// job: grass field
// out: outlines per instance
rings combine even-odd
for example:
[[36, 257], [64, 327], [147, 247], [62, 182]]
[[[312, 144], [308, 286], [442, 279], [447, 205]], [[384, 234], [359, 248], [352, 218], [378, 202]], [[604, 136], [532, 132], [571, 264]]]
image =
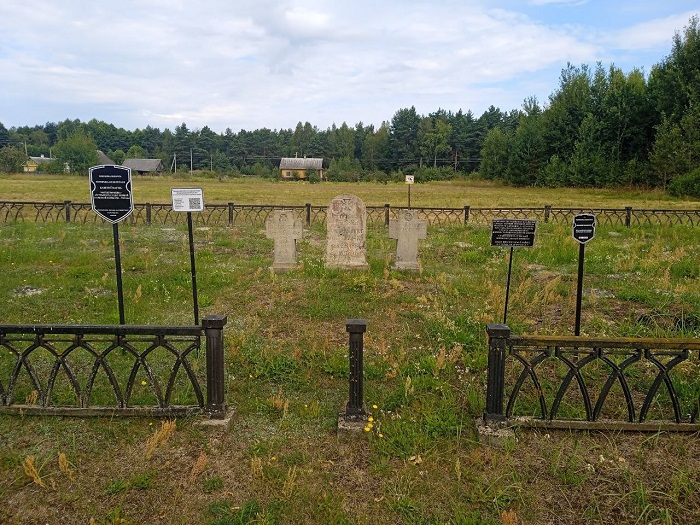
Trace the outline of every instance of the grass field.
[[[312, 225], [299, 244], [300, 269], [284, 274], [271, 274], [272, 243], [259, 228], [215, 228], [195, 230], [201, 314], [226, 314], [227, 401], [236, 410], [229, 429], [206, 430], [188, 419], [169, 424], [151, 420], [41, 418], [0, 416], [0, 522], [12, 524], [77, 523], [330, 524], [470, 524], [699, 523], [700, 515], [700, 453], [696, 435], [521, 431], [499, 448], [478, 444], [474, 424], [485, 404], [486, 355], [485, 324], [502, 319], [508, 251], [490, 247], [488, 227], [431, 227], [420, 249], [422, 271], [414, 273], [390, 269], [395, 245], [383, 227], [371, 228], [367, 237], [369, 271], [346, 272], [324, 268], [325, 228]], [[691, 322], [680, 331], [669, 318], [700, 318], [700, 229], [683, 226], [670, 228], [602, 228], [587, 246], [582, 333], [587, 335], [697, 337]], [[96, 224], [41, 224], [0, 224], [0, 323], [117, 323], [111, 226]], [[121, 225], [127, 324], [192, 324], [187, 229]], [[516, 250], [508, 320], [515, 333], [572, 334], [578, 248], [566, 225], [539, 224], [535, 248]], [[203, 186], [208, 202], [322, 204], [341, 193], [355, 193], [371, 204], [401, 205], [407, 189], [402, 185], [285, 184], [259, 181], [142, 180], [133, 183], [136, 201], [169, 202], [169, 187]], [[602, 191], [515, 189], [463, 182], [413, 186], [412, 203], [429, 206], [515, 206], [696, 207], [655, 193]], [[365, 401], [373, 419], [371, 429], [355, 436], [336, 433], [337, 417], [348, 397], [347, 337], [345, 319], [365, 318]], [[2, 177], [2, 200], [89, 201], [85, 178]]]
[[[671, 209], [700, 209], [700, 202], [671, 197], [662, 191], [648, 191], [632, 189], [530, 188], [514, 188], [483, 181], [450, 181], [440, 183], [416, 184], [411, 187], [411, 204], [415, 207], [462, 207], [466, 205], [477, 207], [541, 207], [548, 205], [559, 207], [577, 207], [585, 204], [592, 207]], [[205, 201], [212, 204], [224, 204], [228, 202], [247, 204], [301, 205], [307, 203], [322, 205], [328, 203], [337, 195], [348, 193], [357, 195], [368, 205], [380, 206], [388, 203], [394, 206], [406, 206], [408, 197], [408, 190], [405, 184], [341, 183], [310, 184], [306, 182], [285, 182], [251, 178], [218, 180], [214, 179], [198, 179], [194, 181], [187, 177], [147, 177], [133, 176], [133, 196], [135, 202], [171, 203], [170, 188], [194, 186], [204, 190]], [[58, 202], [69, 200], [76, 202], [90, 202], [88, 177], [48, 175], [0, 175], [0, 200]]]

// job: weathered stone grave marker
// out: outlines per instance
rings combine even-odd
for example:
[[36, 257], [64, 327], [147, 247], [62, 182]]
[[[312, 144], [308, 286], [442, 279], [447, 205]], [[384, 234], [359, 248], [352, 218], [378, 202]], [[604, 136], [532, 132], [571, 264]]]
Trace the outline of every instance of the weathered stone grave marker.
[[326, 264], [327, 268], [358, 269], [365, 269], [369, 267], [366, 258], [366, 237], [367, 229], [366, 224], [367, 218], [365, 205], [362, 200], [353, 195], [339, 195], [332, 200], [327, 210], [327, 227]]
[[418, 253], [418, 241], [426, 238], [427, 234], [427, 221], [420, 219], [416, 210], [407, 209], [403, 209], [399, 211], [398, 219], [389, 221], [389, 237], [392, 239], [397, 239], [397, 249], [395, 262], [392, 268], [406, 270], [419, 270]]
[[274, 240], [274, 260], [272, 268], [276, 271], [286, 271], [297, 267], [297, 262], [296, 241], [302, 238], [303, 232], [302, 222], [293, 211], [285, 210], [277, 210], [266, 220], [266, 237]]

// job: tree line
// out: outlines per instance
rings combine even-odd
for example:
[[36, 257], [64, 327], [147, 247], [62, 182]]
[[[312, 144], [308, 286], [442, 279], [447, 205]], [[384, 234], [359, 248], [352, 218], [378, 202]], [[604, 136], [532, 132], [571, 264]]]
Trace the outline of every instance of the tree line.
[[401, 109], [378, 127], [361, 123], [352, 126], [345, 123], [322, 130], [306, 121], [293, 129], [213, 132], [208, 126], [191, 130], [184, 122], [172, 130], [150, 127], [129, 131], [95, 119], [85, 122], [75, 120], [6, 129], [0, 122], [0, 171], [20, 171], [26, 156], [50, 156], [58, 160], [49, 168], [61, 172], [67, 163], [73, 171], [84, 172], [97, 162], [96, 150], [101, 150], [118, 164], [126, 158], [160, 158], [169, 171], [192, 171], [277, 177], [280, 157], [323, 157], [329, 180], [402, 180], [404, 174], [414, 174], [418, 182], [472, 175], [516, 185], [577, 186], [630, 185], [667, 188], [674, 193], [700, 196], [700, 22], [695, 16], [684, 29], [673, 36], [671, 53], [647, 74], [637, 68], [628, 73], [615, 66], [568, 65], [562, 70], [558, 87], [543, 105], [534, 96], [525, 100], [521, 108], [505, 112], [493, 106], [477, 117], [472, 112], [441, 110], [421, 116], [414, 107]]

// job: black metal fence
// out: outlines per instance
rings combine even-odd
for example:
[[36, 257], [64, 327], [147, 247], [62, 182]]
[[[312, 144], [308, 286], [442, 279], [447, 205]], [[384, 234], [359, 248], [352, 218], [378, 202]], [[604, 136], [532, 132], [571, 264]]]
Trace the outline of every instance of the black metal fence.
[[[226, 316], [212, 315], [204, 317], [201, 326], [162, 326], [0, 325], [0, 413], [56, 415], [167, 416], [202, 413], [214, 419], [223, 419], [225, 414], [223, 329], [226, 323]], [[202, 336], [205, 340], [205, 350], [201, 352]]]
[[551, 428], [656, 431], [661, 430], [700, 431], [698, 420], [700, 401], [700, 339], [606, 338], [512, 335], [507, 325], [491, 324], [487, 327], [489, 349], [486, 409], [483, 417], [487, 423], [500, 422], [522, 426]]
[[[460, 208], [446, 208], [414, 207], [421, 219], [427, 220], [430, 225], [488, 224], [493, 220], [501, 218], [532, 219], [547, 223], [571, 223], [574, 215], [581, 213], [592, 213], [596, 215], [599, 226], [643, 226], [700, 225], [700, 210], [663, 210], [623, 208], [560, 208], [547, 205], [543, 207], [505, 208], [489, 208], [465, 206]], [[275, 205], [256, 205], [236, 204], [231, 202], [226, 204], [210, 204], [201, 212], [193, 214], [194, 221], [200, 226], [228, 226], [241, 225], [264, 226], [266, 220], [276, 209], [293, 210], [308, 225], [319, 223], [323, 224], [326, 220], [327, 206], [313, 206], [309, 203], [297, 206]], [[90, 203], [60, 202], [22, 202], [0, 201], [0, 223], [19, 222], [104, 222], [93, 212]], [[171, 204], [146, 203], [134, 205], [134, 212], [126, 219], [126, 223], [139, 224], [172, 225], [186, 222], [186, 214], [173, 212]], [[392, 207], [389, 203], [382, 206], [367, 206], [367, 224], [388, 225], [391, 218], [396, 218], [401, 207]]]

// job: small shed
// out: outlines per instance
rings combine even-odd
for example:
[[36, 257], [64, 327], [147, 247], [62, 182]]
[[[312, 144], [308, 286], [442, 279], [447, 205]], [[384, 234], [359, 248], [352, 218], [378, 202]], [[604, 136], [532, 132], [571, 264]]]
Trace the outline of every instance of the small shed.
[[123, 161], [122, 165], [129, 168], [138, 174], [154, 173], [159, 174], [165, 170], [162, 161], [159, 159], [136, 159], [130, 158]]
[[324, 180], [323, 169], [323, 158], [281, 158], [280, 167], [281, 176], [283, 180], [307, 180], [310, 172], [314, 172], [318, 175], [320, 180]]

